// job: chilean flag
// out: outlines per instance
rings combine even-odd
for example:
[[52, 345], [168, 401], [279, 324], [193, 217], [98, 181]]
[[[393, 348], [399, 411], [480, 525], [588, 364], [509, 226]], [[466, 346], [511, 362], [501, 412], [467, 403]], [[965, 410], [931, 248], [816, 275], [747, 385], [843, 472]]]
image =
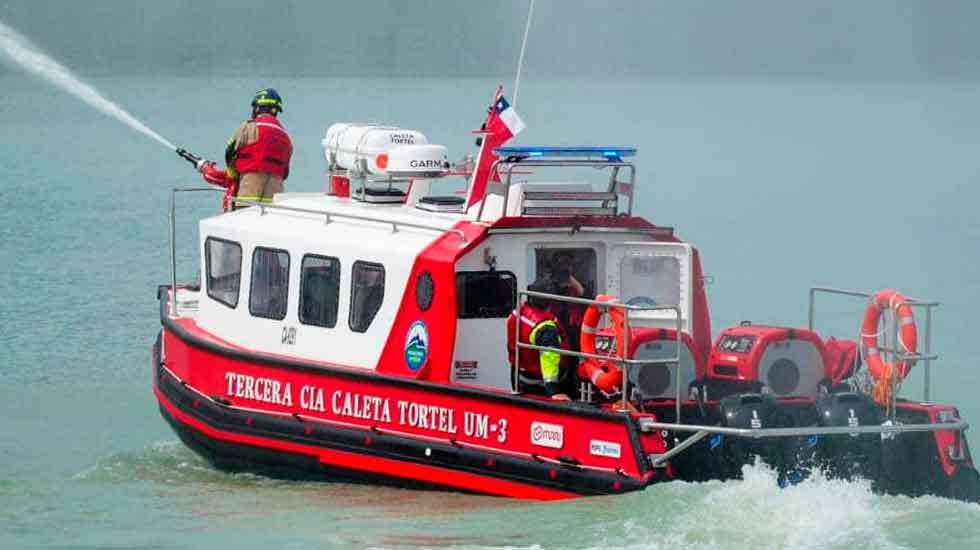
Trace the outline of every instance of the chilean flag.
[[502, 90], [498, 90], [497, 96], [493, 105], [487, 126], [487, 131], [495, 133], [502, 144], [521, 132], [526, 126], [515, 110], [511, 107], [509, 103], [502, 95]]
[[492, 180], [499, 182], [499, 176], [490, 172], [496, 157], [493, 150], [503, 145], [525, 128], [525, 124], [503, 96], [503, 87], [498, 87], [488, 111], [486, 122], [480, 132], [483, 136], [479, 156], [468, 188], [466, 204], [467, 208], [483, 200], [487, 192], [488, 183]]

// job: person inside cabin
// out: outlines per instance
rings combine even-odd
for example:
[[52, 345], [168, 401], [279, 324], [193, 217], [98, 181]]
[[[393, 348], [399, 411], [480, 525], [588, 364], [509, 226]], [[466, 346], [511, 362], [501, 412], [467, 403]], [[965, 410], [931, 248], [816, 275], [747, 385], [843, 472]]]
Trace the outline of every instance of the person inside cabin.
[[556, 285], [563, 295], [575, 297], [583, 297], [586, 292], [584, 285], [574, 276], [575, 260], [573, 251], [569, 250], [559, 250], [554, 252], [551, 258], [552, 278]]
[[[568, 349], [568, 339], [546, 300], [529, 295], [527, 301], [521, 305], [520, 314], [513, 310], [507, 320], [507, 344], [509, 360], [512, 367], [516, 358], [520, 358], [518, 376], [521, 387], [544, 393], [555, 400], [570, 400], [569, 396], [562, 388], [563, 382], [567, 381], [569, 371], [567, 357], [555, 351], [546, 351], [522, 348], [515, 356], [516, 346], [514, 341], [516, 328], [515, 324], [519, 322], [519, 342], [538, 346]], [[541, 279], [528, 286], [529, 291], [554, 294], [554, 284], [545, 279]]]
[[[551, 256], [551, 278], [556, 294], [577, 298], [586, 297], [586, 288], [574, 275], [574, 253], [569, 250], [558, 250]], [[557, 301], [551, 306], [559, 324], [567, 330], [571, 349], [579, 350], [579, 335], [586, 305]]]
[[236, 197], [243, 200], [258, 202], [271, 202], [273, 195], [283, 191], [283, 182], [288, 176], [293, 146], [289, 135], [278, 119], [279, 113], [283, 112], [283, 101], [277, 91], [270, 87], [257, 91], [251, 102], [252, 112], [251, 119], [245, 122], [234, 132], [227, 145], [225, 155], [228, 177], [237, 186]]

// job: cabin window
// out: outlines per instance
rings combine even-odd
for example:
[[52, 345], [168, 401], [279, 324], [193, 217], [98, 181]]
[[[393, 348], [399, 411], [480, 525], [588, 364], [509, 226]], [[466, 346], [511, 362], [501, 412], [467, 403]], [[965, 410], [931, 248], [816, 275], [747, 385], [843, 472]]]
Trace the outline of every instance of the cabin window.
[[339, 298], [340, 270], [340, 262], [337, 258], [313, 255], [307, 255], [303, 257], [301, 268], [301, 289], [299, 307], [299, 318], [301, 323], [309, 325], [331, 328], [336, 326]]
[[249, 309], [252, 316], [278, 320], [285, 319], [288, 291], [289, 255], [285, 250], [257, 247], [253, 253]]
[[622, 297], [628, 304], [642, 306], [667, 305], [680, 305], [680, 263], [677, 257], [669, 256], [634, 255], [625, 257], [622, 272]]
[[353, 266], [352, 279], [351, 302], [349, 320], [350, 329], [355, 332], [366, 332], [376, 315], [382, 304], [384, 295], [385, 273], [384, 267], [379, 264], [360, 261], [356, 261]]
[[242, 250], [240, 245], [234, 242], [208, 236], [205, 243], [207, 290], [208, 296], [220, 303], [232, 308], [236, 308], [239, 298], [242, 257]]
[[593, 298], [596, 294], [596, 281], [598, 280], [596, 251], [591, 248], [535, 248], [534, 253], [534, 270], [529, 280], [542, 282], [551, 286], [553, 293], [580, 298]]
[[516, 277], [511, 272], [493, 271], [480, 271], [478, 272], [460, 272], [456, 274], [457, 315], [459, 319], [482, 318], [506, 318], [514, 308], [516, 292]]

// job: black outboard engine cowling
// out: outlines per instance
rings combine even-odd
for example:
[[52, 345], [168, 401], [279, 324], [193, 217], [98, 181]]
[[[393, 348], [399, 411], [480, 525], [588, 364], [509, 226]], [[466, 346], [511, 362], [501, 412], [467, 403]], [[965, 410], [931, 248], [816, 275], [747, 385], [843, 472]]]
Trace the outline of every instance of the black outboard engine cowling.
[[[882, 439], [879, 434], [854, 434], [819, 436], [817, 446], [817, 455], [819, 464], [828, 476], [850, 479], [856, 476], [871, 480], [876, 479], [881, 463]], [[849, 427], [880, 425], [882, 420], [880, 411], [871, 398], [866, 395], [850, 392], [826, 394], [817, 403], [818, 422], [820, 426]]]
[[[756, 455], [761, 457], [766, 463], [782, 472], [785, 464], [783, 444], [776, 438], [761, 438], [757, 439], [729, 436], [713, 436], [710, 444], [721, 479], [741, 478], [743, 465], [754, 463]], [[786, 427], [792, 423], [778, 407], [775, 399], [770, 394], [744, 393], [726, 397], [720, 401], [719, 410], [721, 417], [721, 425], [725, 427], [756, 429]]]

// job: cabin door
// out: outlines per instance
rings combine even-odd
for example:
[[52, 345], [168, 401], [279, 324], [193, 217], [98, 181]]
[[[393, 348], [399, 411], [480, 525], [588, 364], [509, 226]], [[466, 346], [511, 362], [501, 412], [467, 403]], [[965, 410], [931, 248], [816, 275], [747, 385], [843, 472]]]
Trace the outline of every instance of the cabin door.
[[511, 375], [506, 349], [507, 337], [505, 327], [507, 318], [513, 310], [517, 291], [517, 278], [510, 271], [489, 270], [457, 272], [456, 277], [457, 309], [457, 321], [454, 356], [451, 374], [452, 382], [512, 390]]
[[[691, 245], [683, 243], [639, 242], [629, 242], [613, 247], [608, 259], [606, 283], [607, 293], [617, 297], [626, 304], [639, 306], [674, 305], [680, 306], [683, 330], [690, 332], [692, 275], [691, 256]], [[630, 314], [630, 322], [635, 326], [651, 326], [661, 328], [672, 328], [676, 327], [673, 313], [669, 311], [636, 311]]]

